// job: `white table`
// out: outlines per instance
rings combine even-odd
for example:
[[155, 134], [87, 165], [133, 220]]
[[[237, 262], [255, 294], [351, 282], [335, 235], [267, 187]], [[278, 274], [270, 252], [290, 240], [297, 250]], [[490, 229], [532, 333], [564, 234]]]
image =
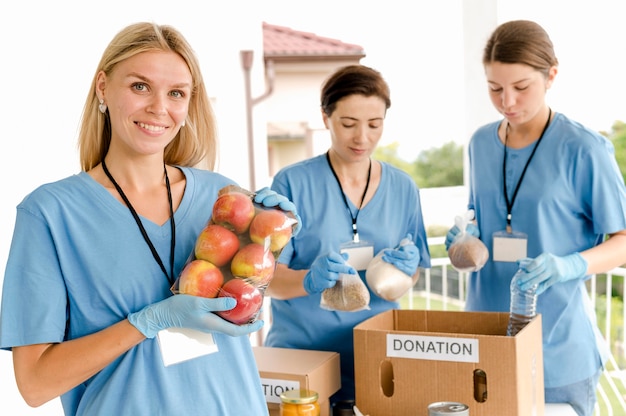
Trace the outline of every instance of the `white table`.
[[[568, 404], [562, 404], [546, 403], [545, 408], [544, 416], [577, 416], [577, 415], [573, 408]], [[358, 412], [357, 415], [362, 416], [362, 413]]]
[[546, 403], [545, 406], [545, 411], [544, 416], [577, 416], [577, 414], [572, 407], [568, 404], [564, 404]]

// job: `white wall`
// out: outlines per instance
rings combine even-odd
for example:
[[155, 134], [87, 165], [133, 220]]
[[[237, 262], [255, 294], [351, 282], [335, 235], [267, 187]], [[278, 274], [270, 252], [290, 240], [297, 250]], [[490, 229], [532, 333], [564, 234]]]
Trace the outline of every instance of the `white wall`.
[[275, 63], [276, 81], [274, 91], [269, 99], [263, 103], [272, 122], [288, 122], [299, 121], [306, 122], [310, 128], [324, 128], [319, 104], [321, 86], [324, 79], [340, 66], [346, 65], [348, 63], [328, 62], [315, 62], [311, 63]]

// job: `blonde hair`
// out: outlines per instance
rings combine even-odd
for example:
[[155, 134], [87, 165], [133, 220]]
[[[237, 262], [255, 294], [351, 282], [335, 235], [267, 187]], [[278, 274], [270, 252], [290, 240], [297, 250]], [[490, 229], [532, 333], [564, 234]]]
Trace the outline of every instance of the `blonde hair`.
[[212, 170], [215, 165], [217, 154], [217, 136], [216, 121], [195, 53], [180, 32], [170, 26], [144, 22], [130, 25], [123, 29], [114, 37], [105, 50], [96, 71], [84, 106], [78, 139], [78, 143], [81, 168], [86, 172], [101, 163], [109, 148], [111, 140], [111, 129], [108, 111], [103, 114], [98, 109], [99, 102], [96, 92], [96, 76], [101, 70], [109, 76], [117, 64], [140, 53], [150, 51], [171, 51], [181, 56], [188, 65], [193, 80], [192, 93], [185, 125], [164, 151], [164, 162], [171, 165], [194, 166], [202, 162], [205, 167]]

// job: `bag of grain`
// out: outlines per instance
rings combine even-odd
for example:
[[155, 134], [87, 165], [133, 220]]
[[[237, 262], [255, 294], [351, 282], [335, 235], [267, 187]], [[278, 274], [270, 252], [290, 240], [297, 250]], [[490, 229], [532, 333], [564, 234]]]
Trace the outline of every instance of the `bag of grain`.
[[452, 265], [458, 272], [470, 272], [480, 270], [485, 264], [490, 256], [487, 248], [483, 242], [475, 236], [467, 232], [468, 225], [474, 216], [473, 210], [470, 210], [463, 215], [455, 217], [455, 225], [459, 228], [460, 232], [456, 235], [448, 248], [448, 255]]

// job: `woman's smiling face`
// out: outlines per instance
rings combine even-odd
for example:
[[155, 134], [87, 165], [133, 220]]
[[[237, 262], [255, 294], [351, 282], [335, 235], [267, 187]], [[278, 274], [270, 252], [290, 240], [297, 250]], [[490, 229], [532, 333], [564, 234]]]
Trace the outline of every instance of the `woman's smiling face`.
[[177, 53], [161, 51], [150, 51], [140, 53], [117, 64], [108, 76], [103, 72], [99, 73], [96, 85], [100, 96], [108, 107], [112, 130], [111, 145], [126, 147], [128, 151], [140, 154], [152, 154], [161, 151], [174, 139], [186, 117], [192, 92], [192, 75], [185, 61]]

